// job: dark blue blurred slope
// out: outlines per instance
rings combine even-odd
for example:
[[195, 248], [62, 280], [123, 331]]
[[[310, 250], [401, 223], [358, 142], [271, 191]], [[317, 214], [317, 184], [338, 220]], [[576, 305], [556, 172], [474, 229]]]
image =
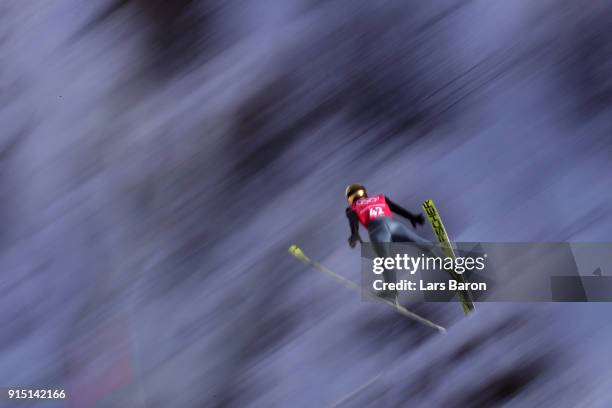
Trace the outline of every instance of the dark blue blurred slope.
[[466, 241], [609, 241], [611, 153], [610, 88], [608, 5], [581, 7], [571, 2], [456, 2], [274, 1], [263, 4], [254, 1], [106, 2], [65, 1], [43, 4], [8, 1], [2, 7], [0, 146], [0, 272], [0, 386], [62, 384], [77, 393], [86, 393], [82, 378], [104, 378], [110, 363], [79, 351], [83, 340], [119, 321], [128, 321], [129, 361], [132, 381], [108, 392], [98, 406], [328, 406], [338, 403], [348, 406], [608, 406], [610, 401], [608, 305], [482, 305], [478, 314], [465, 320], [456, 305], [413, 305], [416, 310], [451, 328], [445, 338], [361, 300], [291, 259], [285, 249], [295, 241], [316, 258], [352, 279], [359, 280], [359, 252], [348, 249], [342, 187], [357, 180], [415, 210], [425, 198], [435, 198], [454, 239]]

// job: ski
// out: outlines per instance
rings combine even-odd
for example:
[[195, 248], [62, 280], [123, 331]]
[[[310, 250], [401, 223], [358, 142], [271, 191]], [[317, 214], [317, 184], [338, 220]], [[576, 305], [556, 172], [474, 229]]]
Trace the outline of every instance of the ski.
[[394, 309], [402, 315], [427, 326], [436, 330], [444, 334], [446, 333], [446, 329], [419, 315], [410, 311], [401, 305], [393, 302], [387, 299], [381, 298], [367, 291], [362, 291], [359, 285], [350, 280], [349, 280], [334, 272], [323, 265], [307, 257], [301, 249], [296, 245], [290, 245], [289, 251], [295, 258], [312, 267], [316, 270], [331, 277], [337, 282], [343, 286], [361, 295], [363, 295], [377, 302], [386, 304]]
[[[444, 255], [453, 258], [457, 258], [439, 213], [436, 208], [433, 200], [429, 199], [423, 202], [422, 207], [427, 216], [434, 233]], [[470, 292], [466, 290], [459, 290], [457, 294], [462, 305], [464, 313], [467, 315], [476, 308], [475, 307]], [[465, 279], [462, 274], [458, 274], [453, 269], [448, 271], [452, 278], [458, 282], [465, 283]]]

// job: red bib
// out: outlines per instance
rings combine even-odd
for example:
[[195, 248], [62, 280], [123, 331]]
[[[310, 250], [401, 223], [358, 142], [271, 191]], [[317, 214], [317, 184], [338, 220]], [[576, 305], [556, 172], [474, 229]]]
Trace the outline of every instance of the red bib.
[[375, 195], [377, 196], [364, 197], [357, 200], [350, 206], [356, 214], [360, 223], [367, 228], [370, 222], [376, 218], [391, 217], [391, 211], [387, 203], [384, 195]]

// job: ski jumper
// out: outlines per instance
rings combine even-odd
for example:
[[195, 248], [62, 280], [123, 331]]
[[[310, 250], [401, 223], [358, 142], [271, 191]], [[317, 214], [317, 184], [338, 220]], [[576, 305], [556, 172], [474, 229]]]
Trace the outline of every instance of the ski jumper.
[[[417, 234], [402, 223], [392, 218], [392, 212], [412, 221], [417, 216], [393, 202], [387, 197], [382, 194], [358, 199], [352, 205], [346, 209], [346, 215], [349, 221], [352, 236], [358, 234], [359, 224], [363, 225], [368, 230], [368, 234], [374, 250], [379, 257], [391, 257], [389, 246], [384, 243], [397, 242], [409, 242], [417, 244], [422, 250], [428, 253], [432, 250], [432, 243]], [[394, 269], [383, 271], [383, 275], [387, 283], [396, 282], [396, 273]]]

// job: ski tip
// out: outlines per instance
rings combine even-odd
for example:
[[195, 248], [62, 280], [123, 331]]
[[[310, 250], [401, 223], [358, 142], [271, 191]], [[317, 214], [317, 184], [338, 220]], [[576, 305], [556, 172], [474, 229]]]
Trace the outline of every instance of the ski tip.
[[288, 251], [294, 256], [299, 259], [304, 259], [306, 258], [304, 254], [300, 248], [297, 245], [293, 244], [289, 247]]

